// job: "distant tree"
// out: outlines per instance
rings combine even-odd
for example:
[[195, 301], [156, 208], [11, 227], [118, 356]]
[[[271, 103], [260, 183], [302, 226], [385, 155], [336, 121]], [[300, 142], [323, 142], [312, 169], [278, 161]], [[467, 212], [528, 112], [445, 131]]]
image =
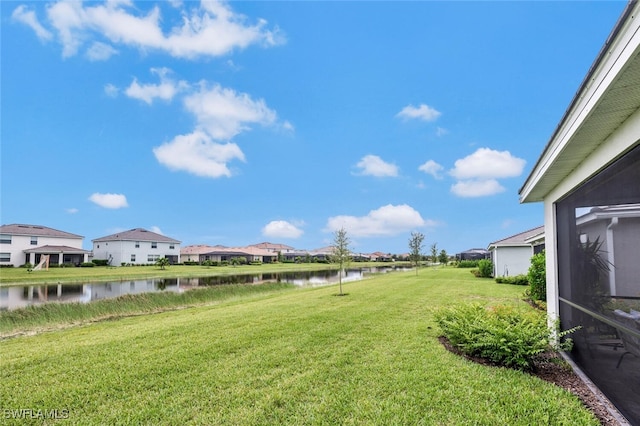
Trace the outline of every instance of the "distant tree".
[[409, 259], [415, 266], [416, 271], [416, 275], [418, 275], [418, 269], [422, 256], [422, 252], [424, 237], [423, 233], [417, 232], [412, 232], [409, 241], [409, 246], [410, 250]]
[[432, 263], [436, 263], [438, 259], [437, 247], [437, 243], [434, 242], [430, 247], [430, 252], [431, 254], [430, 259]]
[[160, 267], [160, 269], [164, 270], [165, 268], [165, 267], [169, 266], [170, 263], [168, 259], [169, 258], [163, 257], [156, 260], [155, 265]]
[[349, 247], [350, 241], [344, 228], [342, 228], [334, 232], [334, 237], [332, 251], [330, 257], [330, 261], [339, 265], [339, 277], [340, 295], [343, 295], [342, 286], [342, 271], [348, 263], [351, 256], [351, 252]]
[[438, 254], [438, 259], [439, 263], [445, 265], [448, 263], [448, 259], [449, 257], [447, 253], [443, 248], [440, 252], [439, 256]]

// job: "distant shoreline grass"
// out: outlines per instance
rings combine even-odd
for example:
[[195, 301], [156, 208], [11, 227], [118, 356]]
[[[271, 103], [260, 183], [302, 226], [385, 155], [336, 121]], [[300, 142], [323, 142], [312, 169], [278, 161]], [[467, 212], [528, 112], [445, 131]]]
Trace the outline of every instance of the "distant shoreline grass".
[[[163, 269], [154, 265], [146, 266], [103, 267], [99, 266], [88, 268], [79, 267], [55, 268], [30, 272], [24, 268], [0, 268], [0, 287], [19, 285], [52, 284], [70, 284], [111, 281], [125, 281], [146, 278], [150, 279], [236, 275], [246, 275], [266, 273], [291, 272], [321, 270], [336, 270], [338, 265], [322, 263], [302, 263], [298, 264], [286, 263], [274, 263], [272, 264], [228, 266], [173, 265]], [[410, 266], [406, 263], [372, 262], [354, 262], [349, 265], [353, 268], [383, 266]]]
[[53, 302], [0, 312], [0, 339], [45, 329], [63, 327], [69, 325], [124, 317], [128, 316], [162, 312], [168, 310], [185, 308], [209, 303], [248, 298], [296, 288], [294, 284], [272, 282], [257, 285], [243, 284], [228, 284], [192, 289], [181, 293], [169, 292], [153, 292], [123, 295], [115, 298], [92, 301], [87, 303], [75, 302]]
[[522, 288], [474, 278], [468, 271], [451, 268], [431, 269], [414, 272], [386, 274], [344, 284], [348, 296], [338, 297], [336, 285], [250, 295], [149, 315], [131, 316], [111, 321], [100, 321], [54, 331], [1, 340], [0, 399], [3, 409], [66, 410], [66, 425], [113, 424], [227, 424], [260, 425], [272, 424], [365, 425], [373, 424], [504, 425], [561, 424], [598, 426], [599, 422], [576, 396], [550, 383], [516, 370], [479, 365], [451, 353], [438, 342], [439, 331], [432, 313], [436, 308], [471, 301], [489, 305], [509, 303], [520, 309], [533, 309], [522, 301]]

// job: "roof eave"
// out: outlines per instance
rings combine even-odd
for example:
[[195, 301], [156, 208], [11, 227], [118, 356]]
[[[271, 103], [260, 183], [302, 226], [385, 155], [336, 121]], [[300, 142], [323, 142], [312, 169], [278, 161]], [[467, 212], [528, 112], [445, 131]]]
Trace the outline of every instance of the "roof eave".
[[618, 74], [612, 75], [609, 71], [624, 52], [630, 57], [639, 49], [636, 45], [634, 52], [624, 51], [629, 46], [624, 43], [618, 43], [620, 37], [624, 37], [627, 27], [632, 26], [630, 33], [634, 35], [637, 30], [638, 22], [632, 22], [637, 13], [633, 13], [638, 5], [637, 0], [630, 0], [627, 4], [616, 24], [582, 82], [551, 137], [519, 192], [521, 203], [536, 202], [542, 201], [574, 167], [588, 156], [589, 152], [582, 152], [571, 156], [573, 166], [569, 164], [564, 166], [568, 170], [549, 178], [547, 173], [554, 164], [560, 154], [575, 147], [575, 142], [573, 138], [581, 127], [591, 118], [596, 105], [606, 95], [606, 91], [615, 80]]

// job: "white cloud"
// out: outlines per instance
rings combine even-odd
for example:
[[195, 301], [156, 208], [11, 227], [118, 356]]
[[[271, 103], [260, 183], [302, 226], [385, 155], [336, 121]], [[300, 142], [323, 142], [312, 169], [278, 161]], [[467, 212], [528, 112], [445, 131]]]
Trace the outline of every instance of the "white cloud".
[[112, 209], [117, 209], [121, 208], [128, 207], [127, 199], [124, 194], [101, 193], [93, 193], [89, 198], [89, 200], [102, 207]]
[[460, 197], [479, 197], [493, 195], [498, 193], [505, 192], [505, 188], [496, 180], [500, 178], [507, 178], [520, 176], [526, 163], [524, 159], [512, 156], [509, 151], [498, 151], [487, 148], [480, 148], [472, 154], [456, 161], [453, 169], [449, 170], [449, 174], [459, 180], [451, 188], [451, 192]]
[[114, 98], [118, 96], [119, 90], [115, 85], [109, 83], [105, 85], [104, 90], [106, 95]]
[[412, 105], [409, 105], [403, 108], [396, 116], [406, 120], [413, 119], [417, 119], [429, 122], [434, 121], [442, 114], [435, 109], [425, 104], [420, 104], [419, 108]]
[[148, 84], [140, 85], [136, 78], [125, 91], [125, 94], [130, 97], [144, 101], [148, 104], [152, 104], [154, 99], [157, 98], [168, 101], [172, 100], [175, 95], [180, 92], [185, 90], [190, 86], [184, 81], [176, 82], [167, 76], [173, 72], [167, 68], [152, 68], [151, 72], [158, 75], [160, 79], [160, 84]]
[[[74, 56], [85, 42], [92, 42], [95, 37], [106, 38], [111, 43], [134, 47], [144, 51], [151, 49], [163, 51], [175, 57], [191, 59], [204, 56], [219, 56], [227, 54], [236, 49], [242, 49], [254, 44], [272, 46], [284, 43], [284, 38], [277, 28], [270, 30], [266, 28], [267, 22], [260, 19], [254, 24], [248, 23], [245, 16], [234, 13], [227, 3], [214, 1], [202, 1], [197, 8], [192, 9], [177, 1], [171, 2], [171, 6], [180, 9], [180, 19], [175, 22], [161, 16], [160, 7], [155, 5], [146, 15], [140, 14], [130, 1], [109, 1], [99, 5], [86, 5], [79, 1], [62, 1], [55, 3], [47, 8], [47, 14], [50, 24], [57, 32], [63, 47], [63, 57]], [[41, 38], [48, 33], [24, 8], [17, 8], [15, 14], [19, 20], [32, 27]], [[167, 32], [163, 32], [163, 26], [167, 28]]]
[[118, 53], [118, 51], [110, 45], [100, 42], [94, 42], [91, 47], [87, 50], [86, 54], [87, 58], [91, 61], [106, 61], [112, 56]]
[[433, 160], [429, 160], [423, 164], [417, 169], [431, 175], [437, 179], [442, 179], [441, 173], [444, 169], [444, 167]]
[[513, 177], [520, 176], [527, 161], [523, 159], [512, 156], [509, 151], [498, 151], [487, 148], [480, 148], [472, 154], [456, 161], [454, 167], [449, 173], [454, 177], [458, 179], [489, 179]]
[[344, 215], [329, 218], [325, 230], [327, 232], [334, 232], [339, 229], [344, 228], [350, 236], [359, 237], [368, 237], [396, 235], [419, 227], [428, 226], [435, 226], [435, 222], [431, 221], [426, 221], [421, 217], [420, 213], [408, 205], [392, 205], [390, 204], [371, 211], [365, 216], [360, 217]]
[[75, 214], [79, 212], [80, 211], [76, 208], [68, 208], [67, 207], [66, 212], [70, 214]]
[[152, 232], [162, 235], [164, 235], [164, 234], [158, 226], [151, 226], [149, 230]]
[[253, 100], [247, 93], [237, 93], [233, 90], [216, 85], [210, 88], [203, 82], [198, 92], [186, 97], [184, 103], [187, 110], [195, 115], [198, 123], [198, 128], [207, 132], [215, 140], [228, 140], [240, 133], [250, 129], [249, 124], [271, 125], [276, 122], [277, 116], [276, 112], [268, 108], [264, 100]]
[[299, 227], [287, 221], [278, 220], [276, 221], [272, 221], [263, 227], [262, 232], [263, 236], [277, 238], [297, 238], [301, 236], [303, 232]]
[[44, 40], [49, 40], [53, 37], [52, 33], [45, 29], [39, 21], [34, 12], [30, 10], [27, 10], [26, 6], [20, 4], [13, 12], [11, 18], [28, 26], [33, 29], [39, 39]]
[[439, 137], [443, 136], [449, 133], [450, 132], [446, 129], [441, 127], [437, 127], [436, 131], [436, 135]]
[[494, 195], [505, 191], [505, 188], [499, 184], [497, 180], [493, 179], [473, 179], [471, 180], [465, 180], [455, 183], [451, 188], [451, 192], [458, 196], [467, 198]]
[[285, 120], [282, 124], [282, 128], [286, 131], [290, 132], [294, 132], [295, 130], [294, 126], [290, 122]]
[[357, 174], [381, 177], [396, 177], [398, 174], [398, 168], [395, 164], [387, 163], [378, 156], [374, 155], [365, 155], [356, 165], [361, 171]]
[[153, 152], [157, 160], [162, 164], [175, 171], [182, 170], [200, 177], [216, 178], [224, 176], [229, 177], [233, 175], [226, 164], [235, 159], [245, 161], [244, 154], [236, 144], [232, 143], [221, 144], [213, 142], [208, 135], [200, 131], [196, 131], [190, 134], [177, 136], [171, 141], [160, 146], [153, 148]]

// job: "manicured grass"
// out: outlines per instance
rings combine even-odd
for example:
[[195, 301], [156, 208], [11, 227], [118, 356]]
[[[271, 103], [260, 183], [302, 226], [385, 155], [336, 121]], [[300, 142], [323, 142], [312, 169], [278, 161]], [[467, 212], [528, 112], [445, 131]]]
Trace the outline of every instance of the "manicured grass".
[[[222, 266], [178, 265], [170, 266], [165, 269], [155, 266], [103, 267], [82, 268], [84, 267], [53, 268], [29, 272], [26, 268], [0, 268], [0, 286], [20, 284], [68, 283], [128, 280], [132, 279], [155, 278], [198, 277], [222, 275], [249, 274], [337, 269], [337, 265], [321, 263], [303, 263], [299, 264], [285, 263], [276, 263], [272, 264], [231, 266]], [[354, 262], [350, 266], [354, 268], [376, 266], [392, 266], [392, 263], [366, 262]]]
[[[437, 340], [439, 332], [431, 314], [433, 308], [472, 300], [482, 303], [509, 303], [529, 309], [520, 299], [523, 288], [474, 278], [467, 270], [443, 269], [387, 274], [343, 285], [346, 296], [337, 296], [337, 286], [283, 291], [249, 299], [236, 298], [228, 302], [102, 322], [1, 341], [0, 398], [2, 409], [69, 410], [68, 424], [245, 424], [353, 424], [522, 425], [543, 424], [598, 425], [597, 420], [584, 408], [576, 397], [553, 385], [518, 371], [474, 364], [446, 351]], [[15, 424], [42, 424], [41, 420], [21, 420]]]
[[14, 310], [0, 311], [0, 338], [26, 333], [30, 333], [53, 328], [58, 328], [84, 322], [91, 322], [128, 316], [155, 313], [168, 310], [237, 299], [263, 295], [297, 287], [293, 284], [272, 282], [259, 285], [219, 285], [195, 289], [181, 293], [169, 292], [154, 292], [124, 295], [116, 298], [99, 300], [88, 303], [60, 303], [54, 302], [30, 306]]

